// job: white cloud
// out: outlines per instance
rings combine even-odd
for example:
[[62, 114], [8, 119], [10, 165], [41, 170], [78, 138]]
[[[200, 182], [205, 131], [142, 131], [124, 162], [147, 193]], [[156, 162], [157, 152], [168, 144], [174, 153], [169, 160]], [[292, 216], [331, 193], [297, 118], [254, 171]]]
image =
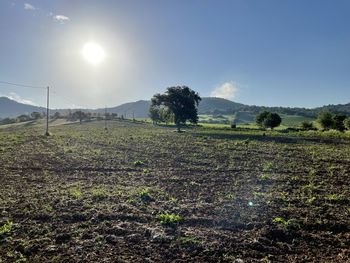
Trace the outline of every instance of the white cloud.
[[64, 22], [68, 22], [70, 19], [69, 17], [62, 15], [55, 15], [54, 17], [53, 15], [53, 20], [57, 22], [59, 22], [63, 24]]
[[236, 83], [232, 82], [226, 82], [221, 85], [217, 87], [211, 92], [211, 96], [213, 97], [217, 97], [227, 99], [234, 99], [238, 91], [238, 88]]
[[24, 3], [24, 9], [27, 10], [35, 11], [36, 9], [34, 6], [28, 3]]
[[5, 96], [12, 100], [16, 101], [20, 103], [27, 104], [35, 106], [37, 106], [33, 101], [21, 98], [17, 93], [11, 92], [10, 91], [9, 95]]

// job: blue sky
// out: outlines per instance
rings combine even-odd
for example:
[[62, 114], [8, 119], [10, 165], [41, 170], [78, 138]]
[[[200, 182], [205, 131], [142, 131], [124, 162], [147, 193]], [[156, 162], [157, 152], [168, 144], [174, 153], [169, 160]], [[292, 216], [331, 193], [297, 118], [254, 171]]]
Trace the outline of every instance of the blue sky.
[[[42, 86], [51, 86], [56, 93], [52, 94], [53, 107], [96, 107], [113, 106], [126, 102], [149, 98], [155, 93], [164, 91], [166, 87], [174, 85], [186, 85], [199, 92], [201, 96], [218, 96], [248, 104], [310, 107], [350, 102], [350, 1], [344, 0], [331, 1], [315, 0], [254, 0], [176, 0], [146, 0], [104, 1], [78, 0], [74, 1], [2, 0], [0, 4], [0, 80]], [[17, 87], [0, 84], [0, 94], [40, 105], [45, 103], [45, 91]], [[84, 43], [93, 42], [104, 49], [106, 57], [99, 65], [90, 65], [81, 54]]]

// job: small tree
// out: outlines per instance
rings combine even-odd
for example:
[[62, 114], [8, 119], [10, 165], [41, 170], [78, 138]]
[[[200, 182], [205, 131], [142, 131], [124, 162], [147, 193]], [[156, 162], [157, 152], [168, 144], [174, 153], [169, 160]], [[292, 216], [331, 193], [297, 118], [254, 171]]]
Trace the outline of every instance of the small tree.
[[198, 93], [185, 86], [168, 87], [167, 90], [164, 94], [157, 94], [152, 98], [151, 103], [151, 107], [158, 106], [162, 106], [167, 108], [173, 113], [174, 117], [174, 121], [180, 133], [180, 126], [188, 121], [192, 123], [198, 123], [198, 113], [197, 108], [201, 98]]
[[347, 117], [344, 121], [344, 123], [343, 121], [345, 128], [346, 126], [346, 129], [350, 130], [350, 117]]
[[84, 119], [86, 119], [87, 116], [83, 111], [79, 110], [75, 112], [72, 115], [72, 119], [76, 120], [77, 119], [79, 120], [80, 124], [81, 124]]
[[256, 117], [256, 123], [261, 127], [274, 129], [274, 128], [279, 126], [281, 124], [282, 120], [280, 116], [276, 113], [272, 113], [267, 111], [265, 111], [261, 113]]
[[281, 124], [282, 120], [280, 116], [276, 113], [269, 113], [265, 119], [264, 122], [264, 127], [273, 129]]
[[25, 114], [18, 116], [17, 118], [18, 122], [21, 122], [30, 121], [30, 117], [27, 115], [23, 115]]
[[41, 118], [41, 114], [38, 112], [32, 112], [31, 115], [32, 118], [36, 120]]
[[339, 131], [344, 131], [345, 129], [344, 121], [346, 118], [347, 117], [343, 114], [337, 114], [333, 116], [333, 129], [335, 129]]
[[334, 123], [333, 115], [329, 112], [321, 112], [318, 117], [318, 121], [322, 128], [325, 130], [331, 129], [333, 127]]

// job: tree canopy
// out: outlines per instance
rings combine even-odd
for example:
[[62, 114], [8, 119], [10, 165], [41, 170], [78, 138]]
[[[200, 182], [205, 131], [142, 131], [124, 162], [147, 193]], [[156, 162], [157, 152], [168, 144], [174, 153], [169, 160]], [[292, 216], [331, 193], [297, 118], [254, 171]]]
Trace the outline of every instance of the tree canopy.
[[155, 94], [151, 101], [151, 108], [162, 106], [172, 112], [173, 116], [173, 120], [177, 127], [180, 132], [180, 126], [188, 121], [196, 124], [198, 121], [198, 112], [197, 108], [201, 98], [198, 93], [192, 90], [186, 86], [175, 86], [173, 87], [169, 87], [164, 94]]
[[256, 123], [261, 127], [268, 128], [274, 129], [273, 128], [277, 127], [281, 124], [282, 120], [280, 116], [276, 113], [272, 113], [267, 111], [264, 111], [257, 115], [256, 119]]

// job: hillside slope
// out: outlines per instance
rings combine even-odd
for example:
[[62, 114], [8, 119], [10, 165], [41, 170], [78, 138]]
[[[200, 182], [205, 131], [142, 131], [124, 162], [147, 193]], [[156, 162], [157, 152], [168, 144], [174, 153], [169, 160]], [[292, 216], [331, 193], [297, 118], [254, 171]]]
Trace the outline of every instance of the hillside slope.
[[45, 108], [41, 107], [34, 106], [17, 102], [6, 97], [0, 97], [0, 118], [10, 117], [14, 117], [18, 116], [22, 114], [29, 114], [35, 111], [37, 112], [41, 112], [45, 111]]

